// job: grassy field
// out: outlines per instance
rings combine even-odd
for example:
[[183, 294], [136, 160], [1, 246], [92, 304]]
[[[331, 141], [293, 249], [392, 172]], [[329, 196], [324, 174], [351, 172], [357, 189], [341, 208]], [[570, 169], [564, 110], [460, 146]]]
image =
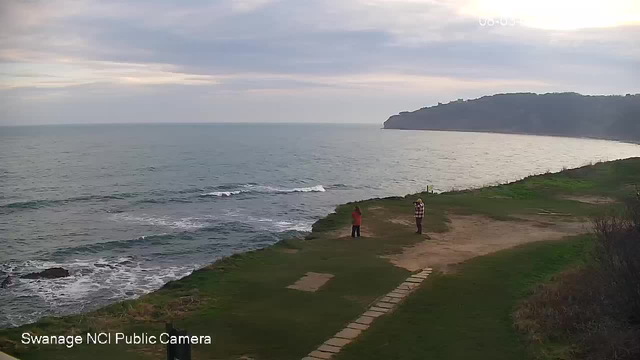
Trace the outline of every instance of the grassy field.
[[591, 244], [589, 236], [581, 236], [558, 242], [538, 242], [472, 259], [461, 266], [456, 274], [434, 276], [394, 312], [392, 316], [384, 317], [352, 345], [346, 347], [336, 359], [399, 360], [445, 359], [450, 360], [509, 360], [530, 358], [529, 347], [513, 329], [512, 312], [522, 298], [526, 297], [534, 284], [548, 280], [550, 276], [568, 267], [582, 262]]
[[[629, 159], [529, 178], [510, 184], [474, 190], [438, 194], [418, 194], [405, 197], [366, 200], [358, 203], [364, 212], [363, 238], [354, 240], [346, 236], [353, 204], [346, 204], [315, 224], [308, 240], [287, 240], [269, 248], [226, 258], [136, 300], [121, 302], [87, 314], [46, 319], [19, 328], [0, 330], [0, 350], [24, 359], [161, 359], [165, 350], [164, 345], [128, 345], [76, 346], [71, 349], [58, 346], [25, 346], [20, 343], [20, 335], [25, 332], [42, 335], [72, 335], [90, 332], [161, 333], [167, 320], [195, 335], [212, 335], [214, 344], [193, 346], [194, 359], [236, 359], [277, 360], [300, 359], [360, 314], [373, 301], [396, 286], [411, 273], [394, 265], [381, 256], [399, 253], [405, 247], [425, 241], [412, 226], [387, 220], [400, 217], [412, 220], [413, 200], [420, 195], [427, 201], [426, 232], [444, 233], [450, 229], [450, 214], [470, 214], [483, 215], [501, 222], [518, 221], [520, 215], [561, 214], [562, 221], [574, 221], [599, 212], [612, 204], [594, 204], [575, 200], [570, 197], [605, 197], [615, 200], [629, 194], [640, 181], [640, 159]], [[588, 242], [583, 237], [567, 241], [529, 245], [469, 261], [456, 274], [435, 276], [394, 314], [376, 324], [372, 330], [345, 351], [344, 359], [424, 359], [427, 353], [442, 359], [463, 358], [461, 342], [465, 337], [466, 348], [478, 353], [490, 350], [498, 354], [526, 354], [526, 347], [514, 331], [509, 316], [514, 303], [535, 283], [579, 260]], [[334, 278], [317, 292], [309, 293], [285, 288], [309, 271], [334, 274]], [[402, 356], [379, 356], [402, 348]], [[522, 358], [504, 356], [491, 359]]]

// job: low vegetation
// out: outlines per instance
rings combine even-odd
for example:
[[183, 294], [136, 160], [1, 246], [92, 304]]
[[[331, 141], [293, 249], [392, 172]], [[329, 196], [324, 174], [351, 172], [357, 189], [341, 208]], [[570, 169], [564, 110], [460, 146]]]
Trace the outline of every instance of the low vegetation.
[[515, 316], [517, 328], [525, 333], [535, 345], [538, 359], [630, 360], [640, 358], [640, 195], [627, 200], [624, 211], [614, 211], [593, 219], [596, 240], [591, 261], [586, 265], [561, 274], [550, 283], [539, 287], [533, 296], [525, 301], [516, 312]]

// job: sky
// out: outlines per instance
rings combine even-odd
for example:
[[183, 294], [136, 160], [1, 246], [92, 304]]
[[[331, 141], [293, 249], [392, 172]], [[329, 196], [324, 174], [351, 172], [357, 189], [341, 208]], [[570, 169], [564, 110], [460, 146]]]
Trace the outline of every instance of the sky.
[[179, 0], [0, 0], [0, 125], [22, 125], [79, 123], [208, 122], [314, 122], [382, 124], [392, 114], [456, 100], [509, 92], [577, 92], [585, 94], [615, 94], [640, 93], [640, 0]]

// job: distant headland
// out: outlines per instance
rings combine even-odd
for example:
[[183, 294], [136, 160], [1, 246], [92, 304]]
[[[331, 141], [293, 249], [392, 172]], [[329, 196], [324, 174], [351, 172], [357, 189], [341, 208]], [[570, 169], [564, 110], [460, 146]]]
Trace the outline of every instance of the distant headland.
[[574, 93], [549, 93], [545, 94], [525, 93], [510, 93], [493, 95], [471, 100], [460, 99], [448, 103], [424, 108], [391, 116], [384, 124], [384, 129], [468, 131], [580, 137], [620, 140], [636, 142], [640, 142], [640, 94], [622, 96], [618, 95], [602, 96], [591, 96]]

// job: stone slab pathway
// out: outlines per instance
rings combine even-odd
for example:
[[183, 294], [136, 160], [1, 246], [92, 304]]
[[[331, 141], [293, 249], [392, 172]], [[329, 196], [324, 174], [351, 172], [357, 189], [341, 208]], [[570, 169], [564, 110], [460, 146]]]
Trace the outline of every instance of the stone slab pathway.
[[379, 300], [369, 307], [363, 314], [340, 331], [301, 360], [323, 360], [330, 359], [336, 354], [340, 352], [342, 348], [356, 339], [362, 332], [366, 331], [377, 318], [391, 312], [423, 282], [434, 271], [430, 268], [427, 268], [419, 273], [412, 275], [391, 292], [379, 298]]

